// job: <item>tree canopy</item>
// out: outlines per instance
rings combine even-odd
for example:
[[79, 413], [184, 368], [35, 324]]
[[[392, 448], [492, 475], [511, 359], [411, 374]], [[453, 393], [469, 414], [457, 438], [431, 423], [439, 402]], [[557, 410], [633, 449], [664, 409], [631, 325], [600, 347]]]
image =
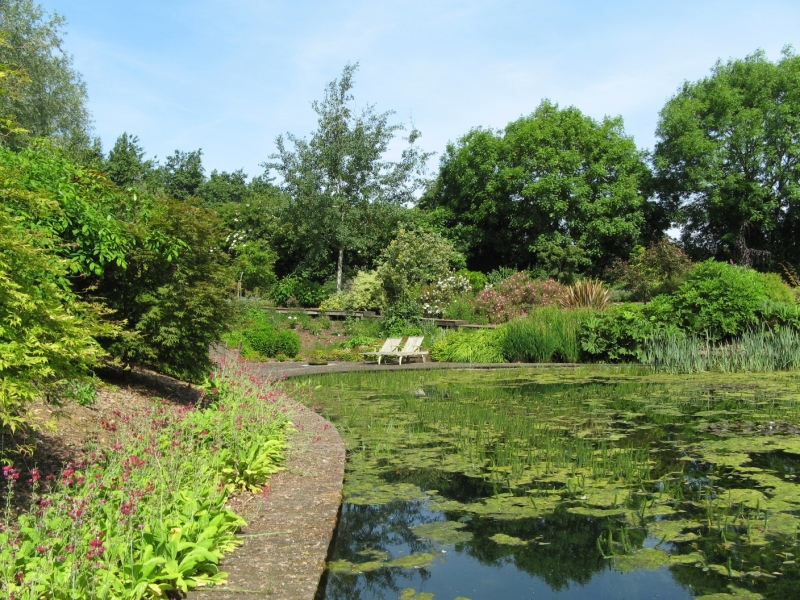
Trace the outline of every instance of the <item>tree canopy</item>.
[[770, 251], [774, 260], [797, 263], [800, 259], [800, 115], [800, 57], [787, 48], [778, 62], [770, 62], [762, 50], [745, 58], [716, 63], [709, 77], [693, 82], [686, 81], [660, 112], [654, 158], [659, 199], [675, 223], [682, 228], [682, 239], [686, 248], [697, 258], [742, 259], [737, 246], [743, 227], [749, 230], [745, 244], [750, 247]]
[[291, 134], [276, 139], [277, 153], [272, 158], [277, 161], [264, 166], [278, 172], [291, 203], [290, 214], [296, 227], [307, 240], [313, 241], [317, 253], [335, 252], [337, 256], [337, 289], [341, 289], [345, 250], [358, 252], [368, 247], [393, 207], [416, 201], [413, 193], [421, 184], [420, 178], [427, 155], [413, 145], [420, 133], [413, 128], [407, 139], [409, 146], [404, 149], [400, 161], [394, 162], [384, 159], [390, 144], [402, 126], [388, 123], [392, 112], [377, 113], [373, 105], [368, 105], [359, 112], [354, 109], [352, 92], [356, 65], [346, 65], [340, 79], [328, 83], [322, 101], [313, 101], [312, 106], [318, 116], [318, 127], [308, 141]]
[[502, 131], [476, 128], [447, 148], [441, 162], [439, 176], [427, 191], [421, 205], [430, 210], [442, 209], [446, 212], [449, 234], [466, 246], [469, 267], [486, 271], [502, 266], [532, 268], [547, 276], [568, 277], [575, 273], [599, 271], [618, 258], [625, 258], [639, 239], [644, 222], [645, 194], [649, 173], [644, 157], [624, 130], [621, 118], [606, 118], [599, 123], [573, 107], [563, 108], [545, 100], [532, 114], [511, 123]]
[[[1, 0], [0, 5], [0, 31], [6, 43], [0, 46], [0, 61], [21, 70], [25, 77], [25, 84], [18, 88], [17, 93], [0, 96], [0, 114], [13, 115], [19, 125], [27, 131], [30, 137], [51, 137], [66, 147], [81, 148], [90, 146], [91, 120], [87, 105], [86, 87], [80, 75], [72, 66], [72, 57], [62, 51], [62, 39], [65, 20], [61, 15], [48, 13], [32, 0]], [[6, 143], [19, 144], [21, 140], [18, 136], [7, 138]]]

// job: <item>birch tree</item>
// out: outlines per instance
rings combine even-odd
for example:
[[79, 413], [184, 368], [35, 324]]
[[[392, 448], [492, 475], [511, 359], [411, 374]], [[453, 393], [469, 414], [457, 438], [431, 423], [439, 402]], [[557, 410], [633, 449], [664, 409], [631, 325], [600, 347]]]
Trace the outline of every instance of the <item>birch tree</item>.
[[421, 188], [426, 159], [431, 155], [422, 151], [414, 143], [421, 134], [413, 127], [405, 140], [407, 144], [397, 161], [387, 160], [386, 156], [394, 139], [405, 127], [389, 122], [394, 111], [378, 112], [372, 104], [358, 110], [351, 91], [354, 84], [353, 77], [358, 67], [358, 63], [345, 65], [340, 79], [328, 83], [322, 100], [312, 102], [312, 107], [318, 116], [318, 126], [308, 139], [289, 134], [276, 138], [277, 153], [270, 157], [274, 162], [265, 164], [266, 169], [276, 171], [281, 177], [281, 186], [291, 199], [288, 214], [298, 234], [306, 238], [317, 252], [333, 253], [336, 257], [337, 290], [341, 290], [347, 253], [366, 248], [375, 231], [385, 220], [381, 218], [387, 208], [415, 203], [415, 190]]

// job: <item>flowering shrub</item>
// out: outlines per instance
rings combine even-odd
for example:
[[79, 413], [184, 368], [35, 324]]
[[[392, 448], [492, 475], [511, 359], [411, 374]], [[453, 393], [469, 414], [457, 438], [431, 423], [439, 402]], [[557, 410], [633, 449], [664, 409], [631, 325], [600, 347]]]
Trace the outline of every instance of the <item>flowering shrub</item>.
[[528, 313], [529, 309], [534, 306], [542, 306], [561, 305], [567, 295], [567, 288], [554, 280], [534, 280], [527, 272], [519, 272], [482, 291], [473, 302], [475, 312], [485, 315], [492, 322], [505, 322]]
[[472, 292], [472, 287], [469, 279], [462, 275], [452, 273], [447, 276], [439, 280], [433, 285], [423, 288], [418, 300], [422, 307], [425, 316], [434, 317], [442, 316], [444, 310], [454, 298]]
[[[68, 464], [58, 477], [44, 480], [35, 468], [23, 473], [9, 465], [2, 471], [6, 484], [6, 509], [0, 533], [0, 589], [10, 598], [136, 598], [162, 596], [166, 593], [224, 581], [226, 574], [218, 570], [218, 560], [238, 544], [233, 534], [246, 523], [226, 505], [228, 494], [235, 489], [262, 490], [269, 474], [278, 469], [283, 457], [286, 433], [289, 426], [285, 398], [279, 390], [225, 364], [210, 378], [208, 407], [175, 407], [165, 400], [153, 405], [146, 414], [118, 415], [119, 419], [105, 427], [112, 437], [110, 449], [92, 453], [86, 461]], [[11, 522], [11, 495], [22, 484], [31, 486], [31, 509]]]

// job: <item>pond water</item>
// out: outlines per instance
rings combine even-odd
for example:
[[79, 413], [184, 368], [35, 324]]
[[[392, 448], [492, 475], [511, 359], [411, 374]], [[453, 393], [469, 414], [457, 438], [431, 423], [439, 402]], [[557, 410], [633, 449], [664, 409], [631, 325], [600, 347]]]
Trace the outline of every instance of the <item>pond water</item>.
[[547, 598], [570, 599], [669, 599], [800, 598], [800, 551], [800, 375], [788, 373], [676, 376], [656, 375], [630, 368], [578, 368], [434, 371], [366, 372], [322, 376], [313, 380], [313, 401], [341, 432], [349, 449], [342, 512], [317, 600]]

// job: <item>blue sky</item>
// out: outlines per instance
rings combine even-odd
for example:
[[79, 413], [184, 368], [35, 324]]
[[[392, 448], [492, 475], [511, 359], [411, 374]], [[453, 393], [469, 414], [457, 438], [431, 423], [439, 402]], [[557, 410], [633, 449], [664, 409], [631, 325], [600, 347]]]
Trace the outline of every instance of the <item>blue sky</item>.
[[718, 58], [743, 57], [760, 47], [774, 60], [786, 44], [800, 49], [800, 1], [769, 1], [532, 1], [407, 0], [403, 1], [139, 0], [135, 1], [41, 0], [46, 9], [67, 17], [65, 46], [86, 81], [97, 133], [107, 151], [123, 131], [138, 135], [149, 156], [162, 158], [176, 150], [203, 149], [206, 171], [243, 169], [253, 176], [274, 150], [274, 139], [279, 133], [310, 134], [317, 122], [310, 105], [347, 62], [361, 62], [354, 91], [357, 102], [396, 111], [395, 120], [415, 124], [422, 132], [421, 147], [438, 153], [474, 126], [499, 127], [534, 110], [543, 98], [575, 106], [591, 116], [622, 115], [628, 132], [641, 148], [652, 148], [658, 111], [683, 81], [704, 77]]

